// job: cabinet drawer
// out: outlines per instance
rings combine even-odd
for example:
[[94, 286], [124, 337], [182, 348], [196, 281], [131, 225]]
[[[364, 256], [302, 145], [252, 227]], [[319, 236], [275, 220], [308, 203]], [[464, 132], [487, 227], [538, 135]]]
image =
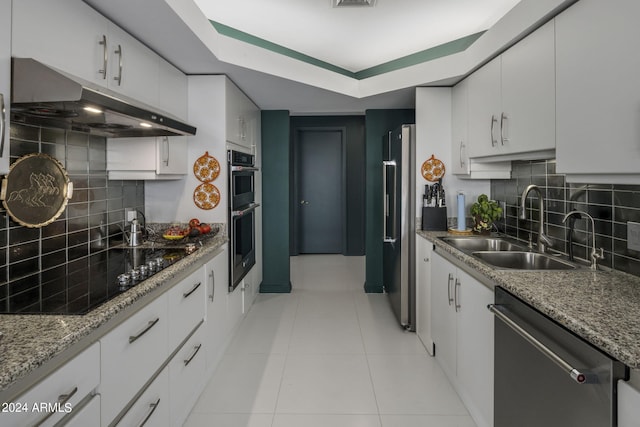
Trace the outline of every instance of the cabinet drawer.
[[70, 418], [61, 420], [62, 421], [54, 427], [62, 426], [69, 427], [77, 427], [100, 426], [100, 395], [94, 395], [89, 402], [78, 411], [73, 411]]
[[169, 354], [168, 345], [168, 318], [167, 299], [165, 294], [146, 306], [101, 339], [101, 385], [100, 390], [102, 397], [102, 425], [106, 425], [114, 419], [124, 407], [143, 386], [167, 358]]
[[206, 364], [204, 334], [204, 328], [201, 326], [173, 358], [168, 366], [170, 382], [171, 416], [172, 425], [182, 425], [197, 400], [203, 385]]
[[[0, 415], [0, 424], [4, 427], [33, 425], [41, 422], [46, 418], [42, 426], [49, 426], [53, 425], [76, 406], [81, 400], [97, 387], [100, 381], [100, 345], [96, 343], [50, 375], [29, 391], [14, 401], [3, 403], [3, 411]], [[58, 409], [50, 415], [42, 405], [54, 406], [58, 404]]]
[[169, 398], [168, 394], [169, 386], [169, 378], [167, 369], [165, 368], [136, 401], [119, 422], [114, 425], [125, 427], [144, 425], [158, 427], [167, 427], [170, 425], [169, 418], [170, 413], [169, 408]]
[[169, 331], [169, 348], [172, 350], [176, 348], [198, 324], [204, 318], [205, 310], [205, 298], [206, 284], [204, 280], [204, 269], [200, 268], [175, 286], [168, 292], [169, 304], [169, 316], [170, 320]]

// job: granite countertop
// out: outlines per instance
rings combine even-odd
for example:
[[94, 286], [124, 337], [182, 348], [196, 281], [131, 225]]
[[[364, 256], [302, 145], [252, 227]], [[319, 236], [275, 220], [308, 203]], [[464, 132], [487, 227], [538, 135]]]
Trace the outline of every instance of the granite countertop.
[[593, 271], [588, 268], [570, 271], [528, 271], [495, 269], [456, 249], [438, 238], [444, 236], [451, 235], [446, 232], [436, 232], [418, 231], [418, 234], [433, 242], [437, 252], [445, 252], [458, 261], [461, 267], [478, 273], [496, 286], [500, 286], [611, 356], [633, 369], [640, 369], [640, 278], [629, 274], [608, 270]]
[[[112, 325], [118, 321], [114, 319], [127, 315], [127, 309], [134, 307], [141, 308], [143, 299], [159, 295], [175, 283], [174, 279], [198, 264], [201, 264], [228, 241], [224, 226], [219, 225], [216, 232], [202, 238], [196, 239], [198, 250], [188, 256], [183, 258], [139, 284], [83, 315], [30, 314], [26, 315], [12, 314], [0, 315], [0, 331], [3, 336], [0, 342], [0, 395], [6, 394], [5, 391], [52, 360], [64, 358], [64, 354], [72, 353], [73, 348], [84, 348], [99, 339], [99, 327], [106, 333], [110, 328], [107, 324]], [[141, 246], [151, 246], [160, 247], [161, 241], [156, 240]], [[175, 242], [166, 246], [178, 246]]]

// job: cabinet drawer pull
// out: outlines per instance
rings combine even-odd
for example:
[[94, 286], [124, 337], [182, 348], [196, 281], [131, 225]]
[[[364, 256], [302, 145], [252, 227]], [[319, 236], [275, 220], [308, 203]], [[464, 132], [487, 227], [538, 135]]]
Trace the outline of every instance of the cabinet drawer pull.
[[491, 132], [491, 146], [494, 147], [497, 145], [497, 141], [494, 137], [494, 124], [497, 124], [497, 119], [493, 114], [491, 117], [490, 134]]
[[212, 289], [211, 293], [209, 297], [211, 301], [214, 301], [215, 291], [215, 274], [213, 270], [209, 273], [212, 283]]
[[460, 279], [456, 279], [454, 287], [454, 293], [455, 307], [455, 311], [458, 312], [461, 307], [459, 300], [459, 297], [458, 290], [461, 284], [459, 280]]
[[[78, 388], [76, 385], [70, 392], [63, 394], [59, 395], [57, 401], [57, 406], [62, 409], [66, 403], [76, 394], [78, 390]], [[56, 412], [52, 411], [46, 414], [43, 418], [34, 425], [34, 427], [39, 427]]]
[[118, 86], [122, 86], [123, 65], [123, 50], [121, 45], [118, 45], [118, 49], [113, 52], [119, 56], [118, 67], [119, 73], [118, 71], [118, 76], [114, 77], [114, 80], [118, 82]]
[[188, 358], [183, 361], [185, 366], [187, 366], [193, 359], [197, 354], [201, 348], [203, 344], [199, 344], [195, 346], [194, 345], [194, 349], [192, 353]]
[[159, 397], [156, 402], [149, 405], [150, 409], [148, 413], [141, 423], [140, 422], [139, 427], [143, 427], [149, 420], [159, 405], [160, 401]]
[[141, 337], [146, 333], [154, 326], [157, 324], [160, 319], [159, 320], [159, 317], [154, 320], [148, 322], [147, 326], [141, 331], [137, 334], [129, 337], [129, 343], [132, 343]]
[[103, 75], [103, 80], [106, 80], [107, 76], [108, 68], [108, 54], [107, 39], [106, 35], [102, 35], [102, 39], [103, 40], [99, 41], [99, 45], [103, 46], [103, 68], [99, 70], [98, 69], [98, 73]]
[[192, 289], [185, 293], [183, 293], [183, 298], [187, 298], [191, 295], [201, 286], [201, 282], [198, 282], [198, 283], [194, 285]]
[[504, 131], [505, 125], [508, 119], [507, 115], [503, 112], [501, 115], [500, 125], [501, 145], [502, 145], [506, 144], [504, 143], [509, 141], [509, 139], [508, 138], [504, 136]]
[[449, 272], [447, 285], [448, 297], [448, 303], [450, 307], [451, 305], [454, 300], [451, 296], [451, 282], [453, 279], [453, 274]]
[[460, 167], [463, 168], [465, 163], [463, 157], [463, 151], [465, 147], [463, 141], [460, 141], [459, 155], [460, 163]]

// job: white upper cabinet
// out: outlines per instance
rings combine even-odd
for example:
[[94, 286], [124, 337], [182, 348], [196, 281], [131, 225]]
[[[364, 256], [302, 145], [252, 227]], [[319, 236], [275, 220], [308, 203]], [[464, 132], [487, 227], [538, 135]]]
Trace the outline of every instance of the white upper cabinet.
[[469, 82], [469, 78], [459, 83], [453, 88], [452, 97], [452, 173], [461, 178], [482, 179], [507, 179], [511, 177], [511, 165], [510, 161], [499, 161], [487, 163], [483, 163], [470, 158], [469, 123], [469, 106], [468, 102]]
[[551, 21], [507, 51], [502, 56], [502, 140], [504, 140], [504, 150], [509, 153], [517, 153], [536, 152], [555, 149], [555, 81], [554, 22]]
[[9, 146], [10, 144], [9, 121], [11, 79], [11, 2], [4, 1], [0, 3], [0, 174], [6, 174], [9, 169]]
[[495, 158], [502, 159], [552, 158], [554, 154], [555, 144], [555, 69], [554, 46], [554, 22], [551, 21], [539, 29], [471, 75], [468, 79], [468, 89], [469, 157], [489, 161]]
[[640, 36], [640, 26], [637, 21], [640, 14], [640, 3], [636, 0], [620, 0], [615, 2], [615, 6], [598, 0], [581, 0], [556, 17], [557, 112], [557, 172], [567, 174], [567, 181], [607, 183], [611, 182], [640, 184], [640, 84], [637, 79], [640, 74], [640, 57], [637, 53]]
[[188, 150], [186, 137], [168, 137], [125, 138], [107, 138], [107, 169], [109, 179], [132, 180], [161, 180], [182, 179], [188, 172]]
[[20, 0], [13, 3], [12, 55], [16, 57], [33, 58], [41, 62], [94, 84], [114, 91], [152, 106], [156, 106], [181, 118], [185, 118], [186, 104], [186, 77], [125, 31], [80, 0]]
[[226, 141], [249, 148], [255, 147], [256, 143], [256, 137], [258, 133], [257, 127], [260, 121], [259, 116], [260, 112], [258, 108], [240, 89], [227, 79], [226, 82], [226, 96], [225, 100], [226, 104]]

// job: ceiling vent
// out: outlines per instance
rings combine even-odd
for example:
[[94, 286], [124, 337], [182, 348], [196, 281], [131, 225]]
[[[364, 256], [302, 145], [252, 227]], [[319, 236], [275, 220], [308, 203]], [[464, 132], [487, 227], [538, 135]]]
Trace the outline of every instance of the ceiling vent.
[[371, 7], [375, 5], [376, 1], [377, 0], [332, 0], [333, 6], [334, 7], [360, 6], [366, 6]]

